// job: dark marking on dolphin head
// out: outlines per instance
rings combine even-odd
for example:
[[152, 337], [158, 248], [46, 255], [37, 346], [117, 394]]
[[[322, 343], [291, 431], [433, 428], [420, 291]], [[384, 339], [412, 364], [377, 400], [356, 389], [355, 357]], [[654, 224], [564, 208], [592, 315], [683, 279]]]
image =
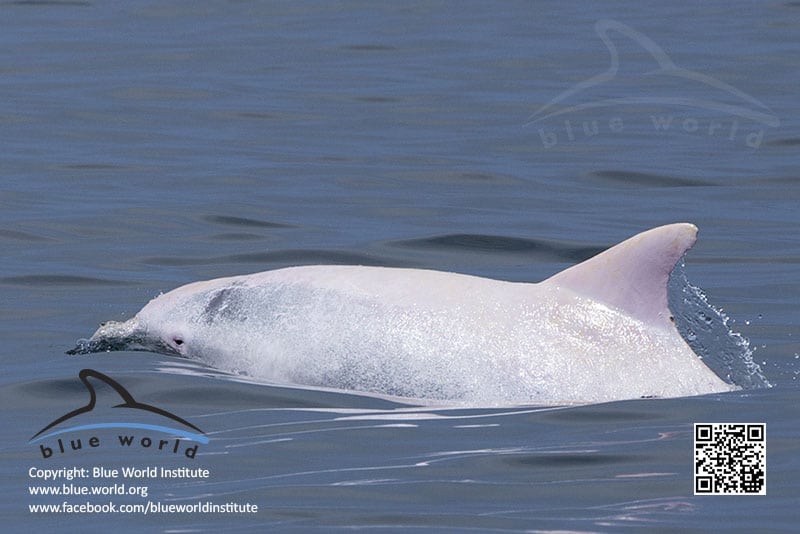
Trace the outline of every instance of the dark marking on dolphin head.
[[211, 293], [208, 302], [205, 306], [201, 316], [203, 321], [207, 324], [212, 324], [220, 320], [240, 322], [247, 319], [247, 315], [244, 311], [245, 293], [245, 289], [241, 283], [235, 283], [230, 286], [219, 289]]

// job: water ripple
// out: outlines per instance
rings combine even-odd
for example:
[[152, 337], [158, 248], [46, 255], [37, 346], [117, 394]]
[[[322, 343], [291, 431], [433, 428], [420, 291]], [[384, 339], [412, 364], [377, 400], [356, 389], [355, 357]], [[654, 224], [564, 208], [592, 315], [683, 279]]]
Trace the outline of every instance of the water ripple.
[[241, 217], [220, 215], [209, 215], [202, 217], [206, 221], [215, 224], [230, 226], [253, 228], [286, 229], [295, 227], [286, 224]]
[[142, 259], [141, 262], [148, 265], [165, 266], [178, 266], [224, 264], [230, 263], [239, 264], [250, 264], [273, 265], [277, 264], [292, 265], [319, 264], [363, 265], [372, 266], [379, 266], [398, 265], [395, 261], [389, 262], [375, 256], [345, 251], [318, 249], [289, 249], [208, 257], [187, 257], [167, 256], [153, 257]]
[[524, 238], [494, 235], [472, 234], [447, 234], [438, 236], [393, 241], [386, 243], [390, 247], [407, 248], [423, 250], [458, 251], [472, 251], [488, 253], [522, 253], [529, 254], [543, 261], [581, 262], [603, 251], [606, 248], [571, 242]]
[[92, 287], [103, 286], [108, 287], [126, 285], [131, 285], [131, 282], [123, 281], [71, 275], [44, 274], [32, 275], [10, 276], [0, 278], [0, 283], [10, 285], [33, 287], [58, 287], [73, 286]]
[[637, 172], [611, 169], [609, 170], [598, 170], [589, 172], [588, 176], [600, 185], [621, 185], [633, 187], [651, 187], [656, 188], [689, 187], [713, 185], [706, 182], [695, 179], [676, 176], [662, 175], [644, 172]]

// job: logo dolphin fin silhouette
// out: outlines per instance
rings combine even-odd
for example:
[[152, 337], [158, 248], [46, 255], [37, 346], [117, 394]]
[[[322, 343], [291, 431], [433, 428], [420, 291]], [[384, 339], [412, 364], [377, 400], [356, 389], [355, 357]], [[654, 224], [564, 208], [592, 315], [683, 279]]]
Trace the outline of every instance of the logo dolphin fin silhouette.
[[31, 437], [31, 441], [53, 427], [76, 416], [93, 411], [98, 398], [96, 392], [89, 378], [97, 379], [114, 389], [124, 402], [112, 407], [117, 408], [129, 408], [147, 411], [165, 417], [197, 431], [203, 433], [198, 427], [178, 416], [158, 407], [138, 402], [121, 384], [103, 373], [90, 369], [84, 369], [79, 372], [79, 378], [89, 392], [90, 398], [87, 404], [69, 412], [53, 421]]
[[[641, 104], [646, 105], [661, 104], [712, 110], [748, 119], [773, 127], [780, 126], [780, 121], [770, 108], [750, 95], [722, 81], [703, 73], [679, 67], [658, 44], [647, 36], [616, 20], [602, 19], [596, 22], [595, 31], [608, 50], [610, 63], [606, 70], [575, 84], [550, 100], [529, 117], [525, 127], [553, 117], [576, 111], [628, 104]], [[655, 68], [642, 74], [646, 76], [658, 75], [666, 77], [680, 78], [702, 85], [705, 92], [709, 90], [738, 103], [727, 102], [718, 98], [700, 98], [688, 96], [667, 96], [657, 95], [627, 96], [616, 98], [602, 98], [588, 102], [571, 102], [581, 94], [595, 87], [612, 81], [617, 77], [620, 65], [620, 55], [616, 45], [610, 37], [611, 31], [623, 35], [638, 45], [651, 56], [655, 64]]]

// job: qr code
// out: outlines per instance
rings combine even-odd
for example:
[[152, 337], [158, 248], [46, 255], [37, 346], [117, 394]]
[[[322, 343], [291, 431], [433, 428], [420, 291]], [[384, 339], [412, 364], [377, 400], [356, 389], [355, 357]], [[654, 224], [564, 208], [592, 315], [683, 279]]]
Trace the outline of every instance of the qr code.
[[694, 495], [766, 495], [766, 423], [694, 423], [694, 476]]

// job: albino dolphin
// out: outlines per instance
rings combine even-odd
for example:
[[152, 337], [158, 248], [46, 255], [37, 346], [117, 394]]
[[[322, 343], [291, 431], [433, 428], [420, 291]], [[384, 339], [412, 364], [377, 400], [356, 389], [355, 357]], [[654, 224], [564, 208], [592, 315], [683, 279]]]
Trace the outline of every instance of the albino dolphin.
[[354, 390], [399, 396], [490, 404], [511, 403], [561, 404], [598, 402], [643, 397], [676, 397], [729, 391], [739, 388], [723, 381], [700, 360], [678, 333], [667, 303], [667, 283], [672, 269], [696, 240], [697, 227], [682, 222], [645, 231], [584, 262], [563, 271], [540, 283], [514, 283], [460, 274], [417, 269], [353, 266], [302, 266], [188, 284], [154, 298], [129, 321], [103, 323], [89, 340], [80, 340], [68, 355], [136, 349], [199, 360], [211, 366], [276, 382]]

